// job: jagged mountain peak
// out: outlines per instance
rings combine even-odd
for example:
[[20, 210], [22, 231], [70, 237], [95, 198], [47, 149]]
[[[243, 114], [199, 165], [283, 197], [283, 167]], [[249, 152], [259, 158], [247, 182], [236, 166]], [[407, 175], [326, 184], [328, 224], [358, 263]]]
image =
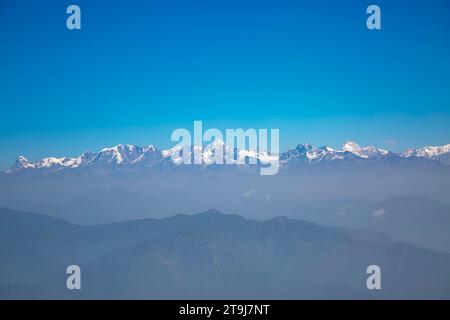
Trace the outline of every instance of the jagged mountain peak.
[[343, 151], [354, 152], [358, 151], [362, 148], [356, 142], [350, 141], [348, 141], [344, 143], [343, 147]]

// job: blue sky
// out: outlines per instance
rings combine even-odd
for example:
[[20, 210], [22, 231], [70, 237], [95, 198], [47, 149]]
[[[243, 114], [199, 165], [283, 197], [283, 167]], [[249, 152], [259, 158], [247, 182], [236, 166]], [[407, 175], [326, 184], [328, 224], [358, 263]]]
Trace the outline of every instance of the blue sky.
[[[1, 0], [0, 8], [0, 169], [10, 165], [19, 154], [34, 159], [46, 156], [75, 156], [86, 150], [93, 151], [119, 143], [152, 144], [162, 148], [170, 146], [170, 133], [178, 127], [191, 128], [194, 120], [203, 120], [205, 127], [232, 128], [280, 128], [281, 143], [284, 148], [303, 142], [338, 147], [348, 139], [398, 150], [411, 146], [450, 144], [450, 4], [447, 0], [379, 1], [344, 0], [340, 1], [258, 0], [127, 0], [16, 1]], [[367, 31], [365, 10], [369, 4], [378, 4], [382, 11], [382, 31]], [[66, 8], [71, 4], [80, 5], [82, 12], [82, 31], [69, 31], [66, 27]]]

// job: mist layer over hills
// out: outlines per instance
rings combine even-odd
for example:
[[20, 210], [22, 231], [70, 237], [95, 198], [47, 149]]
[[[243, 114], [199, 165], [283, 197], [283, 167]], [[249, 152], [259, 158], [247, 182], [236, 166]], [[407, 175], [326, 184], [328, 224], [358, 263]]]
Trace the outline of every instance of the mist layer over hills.
[[[312, 223], [279, 217], [264, 221], [247, 220], [239, 216], [222, 214], [212, 210], [193, 216], [179, 215], [164, 219], [151, 219], [93, 226], [77, 226], [55, 218], [0, 208], [0, 299], [23, 298], [39, 299], [54, 298], [183, 299], [241, 299], [376, 298], [450, 298], [450, 255], [440, 253], [393, 241], [378, 233], [352, 231], [347, 229], [323, 227]], [[65, 287], [66, 267], [72, 264], [80, 265], [82, 272], [82, 291], [68, 291]], [[374, 263], [382, 268], [382, 291], [369, 291], [366, 286], [366, 267]]]

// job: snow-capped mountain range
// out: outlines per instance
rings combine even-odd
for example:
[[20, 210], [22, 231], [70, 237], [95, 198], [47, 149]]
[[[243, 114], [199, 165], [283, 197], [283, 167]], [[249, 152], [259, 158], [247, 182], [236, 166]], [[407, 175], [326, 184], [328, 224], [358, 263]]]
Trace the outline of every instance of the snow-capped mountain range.
[[[409, 149], [402, 153], [396, 153], [372, 146], [360, 147], [357, 143], [350, 141], [344, 144], [342, 148], [337, 150], [327, 146], [316, 147], [309, 144], [300, 144], [294, 149], [289, 149], [278, 155], [271, 155], [264, 151], [236, 150], [232, 160], [236, 163], [245, 162], [252, 158], [259, 164], [273, 163], [279, 157], [279, 168], [287, 168], [300, 165], [331, 164], [346, 161], [350, 163], [356, 162], [361, 163], [376, 163], [384, 161], [425, 161], [450, 165], [450, 144], [439, 147], [433, 147], [429, 146], [418, 149]], [[86, 152], [75, 158], [64, 157], [60, 158], [53, 157], [45, 158], [35, 162], [30, 162], [27, 158], [20, 156], [11, 168], [4, 173], [11, 174], [25, 172], [45, 171], [47, 173], [80, 169], [113, 171], [122, 168], [135, 168], [139, 169], [152, 168], [171, 168], [179, 166], [182, 162], [182, 158], [178, 156], [180, 149], [176, 147], [168, 150], [159, 150], [152, 145], [142, 147], [134, 145], [121, 145], [109, 148], [105, 148], [96, 153]], [[217, 150], [221, 150], [225, 156], [229, 151], [223, 141], [217, 140], [202, 148], [198, 146], [192, 147], [190, 152], [199, 155], [203, 160], [203, 165], [208, 166], [214, 163]]]
[[408, 158], [420, 157], [432, 160], [436, 160], [450, 165], [450, 144], [439, 147], [428, 146], [423, 148], [417, 149], [409, 149], [400, 155], [403, 157]]

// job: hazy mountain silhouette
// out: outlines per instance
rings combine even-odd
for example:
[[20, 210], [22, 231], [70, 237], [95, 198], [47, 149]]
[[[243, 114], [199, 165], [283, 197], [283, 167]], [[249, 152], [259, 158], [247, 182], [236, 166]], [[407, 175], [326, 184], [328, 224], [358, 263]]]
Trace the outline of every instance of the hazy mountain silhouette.
[[[212, 210], [194, 216], [178, 215], [169, 218], [140, 220], [94, 226], [77, 226], [55, 218], [0, 208], [0, 297], [4, 299], [15, 298], [123, 298], [152, 299], [219, 298], [229, 299], [252, 298], [294, 299], [307, 298], [450, 298], [450, 255], [391, 241], [381, 234], [369, 232], [357, 232], [342, 228], [323, 227], [316, 224], [280, 217], [261, 222], [250, 220], [234, 215], [225, 215]], [[66, 267], [73, 263], [82, 268], [82, 291], [73, 292], [65, 289]], [[369, 291], [366, 287], [366, 267], [374, 263], [382, 268], [382, 291]]]

